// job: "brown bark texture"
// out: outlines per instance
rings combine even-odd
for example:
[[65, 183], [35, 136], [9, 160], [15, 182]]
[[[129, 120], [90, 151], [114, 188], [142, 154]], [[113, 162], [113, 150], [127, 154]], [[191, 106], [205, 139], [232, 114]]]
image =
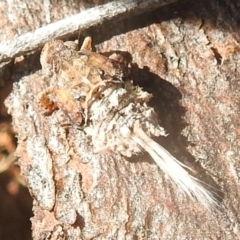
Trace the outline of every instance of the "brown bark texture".
[[[177, 158], [195, 170], [194, 175], [209, 185], [209, 189], [218, 195], [220, 209], [209, 211], [179, 192], [176, 186], [169, 181], [147, 154], [128, 159], [110, 154], [94, 154], [90, 143], [82, 141], [81, 131], [70, 130], [52, 120], [50, 116], [44, 116], [39, 109], [36, 98], [43, 89], [39, 83], [42, 77], [40, 73], [39, 54], [35, 53], [15, 59], [11, 66], [11, 79], [15, 81], [12, 93], [5, 102], [13, 119], [13, 125], [18, 137], [17, 155], [23, 176], [34, 199], [32, 226], [33, 239], [214, 239], [239, 239], [240, 203], [239, 205], [240, 167], [239, 154], [240, 150], [239, 105], [239, 66], [240, 62], [239, 45], [240, 36], [238, 27], [240, 7], [238, 1], [217, 0], [207, 1], [189, 1], [177, 2], [142, 15], [119, 21], [103, 23], [88, 30], [84, 35], [91, 35], [98, 52], [118, 51], [132, 59], [132, 78], [135, 84], [140, 85], [144, 90], [154, 94], [151, 103], [157, 112], [162, 125], [170, 135], [156, 140]], [[39, 2], [17, 1], [15, 5], [1, 2], [2, 8], [1, 19], [6, 19], [0, 23], [7, 26], [1, 36], [2, 40], [11, 38], [16, 32], [20, 34], [79, 11], [79, 9], [103, 3], [103, 1], [94, 1], [85, 6], [83, 2], [68, 1], [37, 3]], [[7, 80], [2, 74], [3, 83]]]

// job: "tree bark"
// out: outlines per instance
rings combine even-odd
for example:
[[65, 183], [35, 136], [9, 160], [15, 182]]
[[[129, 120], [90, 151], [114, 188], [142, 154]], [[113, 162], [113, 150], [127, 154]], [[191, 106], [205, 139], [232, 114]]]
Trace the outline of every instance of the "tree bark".
[[13, 58], [19, 56], [23, 55], [29, 52], [37, 49], [42, 47], [47, 42], [53, 39], [58, 38], [65, 39], [74, 35], [79, 34], [85, 30], [89, 28], [111, 20], [119, 20], [127, 17], [130, 15], [132, 16], [141, 14], [142, 12], [146, 12], [171, 3], [177, 0], [163, 0], [159, 1], [153, 0], [144, 1], [140, 0], [124, 0], [119, 2], [115, 1], [112, 1], [106, 4], [100, 5], [96, 7], [88, 9], [77, 14], [68, 17], [35, 30], [19, 36], [14, 39], [7, 41], [0, 45], [0, 62], [7, 62]]
[[[67, 133], [62, 125], [52, 125], [51, 121], [40, 113], [35, 97], [43, 90], [39, 82], [43, 76], [38, 72], [32, 74], [24, 73], [25, 77], [20, 79], [18, 72], [14, 72], [14, 79], [19, 79], [6, 103], [9, 111], [13, 118], [13, 124], [18, 137], [17, 153], [23, 175], [34, 198], [32, 225], [34, 239], [189, 239], [238, 239], [240, 231], [239, 226], [239, 145], [239, 66], [240, 62], [238, 18], [239, 6], [237, 1], [214, 0], [210, 2], [180, 1], [160, 9], [121, 21], [109, 22], [90, 29], [85, 33], [92, 36], [97, 52], [108, 52], [117, 50], [132, 58], [132, 79], [145, 90], [153, 94], [152, 106], [156, 109], [163, 127], [168, 131], [169, 136], [157, 140], [177, 158], [195, 170], [195, 176], [209, 185], [211, 190], [217, 193], [219, 199], [220, 211], [210, 211], [179, 193], [177, 188], [162, 173], [147, 154], [130, 159], [117, 158], [113, 155], [93, 154], [87, 143], [82, 141], [81, 131], [77, 132], [70, 128]], [[48, 5], [57, 12], [60, 6]], [[27, 57], [23, 64], [27, 64], [30, 57]], [[18, 67], [16, 62], [14, 68]]]

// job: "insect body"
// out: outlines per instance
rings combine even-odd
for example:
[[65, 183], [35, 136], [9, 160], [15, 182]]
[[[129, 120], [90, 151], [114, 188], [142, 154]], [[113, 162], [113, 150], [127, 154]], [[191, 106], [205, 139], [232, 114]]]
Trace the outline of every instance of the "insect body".
[[51, 87], [41, 94], [39, 101], [40, 105], [45, 109], [45, 113], [48, 114], [57, 108], [60, 108], [69, 115], [72, 120], [80, 125], [83, 121], [87, 122], [88, 109], [94, 99], [99, 97], [99, 95], [106, 87], [110, 83], [115, 82], [120, 82], [124, 74], [124, 70], [121, 70], [120, 64], [116, 61], [99, 54], [92, 52], [90, 46], [91, 42], [91, 38], [86, 38], [80, 51], [76, 51], [76, 45], [74, 44], [65, 43], [59, 40], [54, 40], [47, 43], [44, 47], [41, 54], [41, 64], [46, 75], [53, 75], [49, 84]]
[[217, 202], [211, 192], [206, 189], [200, 182], [189, 174], [184, 165], [177, 160], [165, 149], [156, 142], [152, 140], [152, 136], [166, 135], [164, 129], [160, 126], [154, 109], [148, 106], [147, 102], [151, 98], [151, 94], [145, 92], [139, 87], [133, 85], [131, 80], [122, 81], [126, 70], [121, 63], [100, 54], [91, 52], [91, 38], [86, 38], [80, 51], [76, 51], [75, 45], [68, 45], [59, 40], [54, 40], [46, 44], [42, 51], [41, 60], [43, 71], [48, 75], [52, 75], [48, 84], [49, 88], [40, 95], [39, 102], [45, 109], [48, 114], [58, 108], [67, 114], [76, 125], [86, 122], [82, 130], [92, 139], [92, 146], [96, 153], [105, 150], [118, 154], [130, 157], [143, 151], [147, 151], [163, 172], [168, 175], [171, 181], [178, 186], [181, 191], [190, 197], [197, 200], [208, 207], [216, 206]]

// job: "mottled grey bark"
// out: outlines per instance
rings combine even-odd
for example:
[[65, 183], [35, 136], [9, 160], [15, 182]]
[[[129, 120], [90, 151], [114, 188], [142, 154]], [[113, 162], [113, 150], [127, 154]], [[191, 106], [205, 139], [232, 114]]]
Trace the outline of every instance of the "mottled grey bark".
[[[140, 239], [139, 235], [145, 235], [146, 239], [239, 239], [239, 144], [239, 66], [240, 62], [239, 45], [238, 13], [240, 9], [237, 1], [216, 0], [209, 2], [184, 1], [124, 21], [108, 23], [88, 31], [95, 41], [97, 50], [103, 52], [118, 50], [133, 58], [132, 77], [136, 83], [153, 94], [152, 104], [157, 110], [163, 126], [169, 133], [168, 138], [158, 139], [171, 153], [186, 164], [195, 169], [196, 176], [211, 186], [213, 191], [218, 193], [221, 207], [221, 211], [211, 212], [180, 194], [146, 154], [132, 159], [116, 159], [110, 155], [101, 156], [89, 154], [89, 162], [82, 162], [81, 153], [82, 145], [77, 148], [75, 144], [79, 141], [71, 130], [67, 135], [59, 128], [51, 128], [46, 119], [39, 111], [34, 98], [40, 90], [38, 84], [39, 72], [20, 80], [21, 89], [15, 89], [8, 106], [14, 120], [14, 124], [19, 140], [18, 155], [22, 156], [19, 161], [24, 178], [29, 179], [30, 172], [32, 181], [28, 181], [29, 187], [38, 186], [37, 177], [44, 173], [40, 168], [53, 170], [51, 175], [46, 176], [58, 191], [56, 195], [52, 194], [59, 201], [51, 203], [41, 201], [44, 193], [40, 191], [38, 197], [35, 194], [34, 216], [32, 220], [34, 239], [75, 239], [80, 236], [86, 239]], [[48, 139], [49, 135], [54, 136], [54, 142], [63, 152], [53, 153], [50, 149]], [[74, 207], [79, 209], [76, 217], [70, 209]], [[39, 158], [30, 154], [39, 149]], [[28, 142], [29, 136], [36, 141]], [[60, 214], [68, 211], [69, 216]], [[57, 11], [58, 6], [50, 6]], [[73, 224], [70, 219], [78, 219]], [[49, 10], [46, 15], [52, 16]], [[55, 212], [51, 210], [54, 204]], [[19, 73], [14, 78], [19, 78]]]

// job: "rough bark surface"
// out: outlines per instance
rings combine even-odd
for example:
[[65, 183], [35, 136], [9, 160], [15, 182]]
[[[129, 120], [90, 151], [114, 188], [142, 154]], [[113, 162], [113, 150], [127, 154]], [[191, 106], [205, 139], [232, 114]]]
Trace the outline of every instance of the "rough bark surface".
[[[169, 137], [158, 139], [173, 155], [196, 170], [196, 176], [211, 186], [213, 191], [218, 192], [221, 210], [211, 212], [180, 194], [147, 155], [129, 159], [124, 158], [116, 159], [110, 155], [97, 155], [89, 153], [89, 162], [82, 162], [81, 151], [85, 146], [76, 147], [78, 140], [72, 131], [65, 133], [61, 127], [51, 128], [47, 120], [39, 111], [34, 97], [41, 91], [37, 79], [41, 78], [38, 72], [30, 75], [27, 70], [20, 73], [18, 63], [14, 64], [13, 78], [19, 81], [7, 103], [19, 141], [17, 153], [20, 157], [19, 161], [23, 176], [27, 179], [30, 190], [39, 188], [39, 195], [34, 195], [32, 226], [34, 239], [138, 239], [195, 239], [238, 239], [240, 234], [239, 223], [239, 176], [239, 144], [239, 66], [240, 62], [239, 45], [238, 13], [240, 9], [237, 1], [216, 0], [211, 2], [181, 1], [171, 5], [125, 21], [108, 23], [88, 31], [95, 41], [97, 51], [104, 52], [117, 50], [132, 57], [132, 77], [136, 83], [154, 95], [152, 104], [158, 112], [162, 125], [169, 133]], [[45, 3], [46, 12], [44, 16], [36, 18], [36, 6], [29, 10], [30, 18], [17, 17], [24, 20], [18, 31], [25, 31], [32, 19], [42, 19], [31, 27], [35, 28], [45, 23], [48, 15], [48, 22], [76, 11], [72, 6], [67, 6], [70, 12], [60, 12], [61, 7]], [[45, 195], [43, 191], [47, 187], [57, 189], [52, 191], [50, 197]], [[43, 187], [45, 182], [38, 182], [43, 174], [50, 186]], [[21, 64], [26, 64], [30, 61], [28, 56]], [[38, 63], [38, 57], [34, 54], [34, 64]], [[54, 145], [49, 145], [49, 137], [52, 137]], [[16, 30], [13, 25], [9, 35]], [[31, 63], [29, 69], [36, 70]], [[77, 209], [77, 214], [70, 209]], [[54, 204], [55, 212], [51, 210]]]
[[66, 39], [72, 36], [83, 32], [87, 29], [91, 27], [96, 26], [104, 22], [123, 19], [129, 16], [134, 16], [169, 4], [177, 0], [150, 0], [146, 1], [142, 0], [123, 0], [121, 1], [111, 1], [108, 3], [96, 6], [85, 10], [55, 22], [46, 25], [25, 34], [23, 34], [1, 44], [0, 45], [0, 61], [1, 63], [0, 68], [10, 60], [18, 56], [24, 55], [32, 51], [42, 48], [46, 42], [56, 38]]

